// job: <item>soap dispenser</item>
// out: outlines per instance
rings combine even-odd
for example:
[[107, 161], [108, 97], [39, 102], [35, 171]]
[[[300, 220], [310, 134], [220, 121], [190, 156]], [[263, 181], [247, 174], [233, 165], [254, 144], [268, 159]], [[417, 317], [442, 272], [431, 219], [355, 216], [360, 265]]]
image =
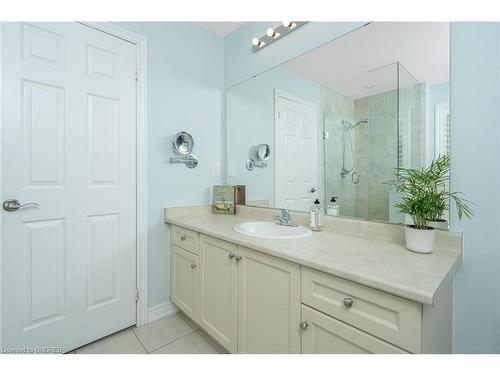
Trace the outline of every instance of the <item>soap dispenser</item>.
[[333, 195], [327, 207], [327, 213], [328, 215], [337, 216], [339, 215], [339, 206], [337, 202], [336, 203], [336, 199], [338, 199], [338, 197], [334, 196]]
[[312, 230], [315, 231], [321, 231], [322, 219], [322, 214], [323, 216], [322, 210], [319, 199], [316, 199], [311, 207], [309, 212], [310, 214], [310, 225]]

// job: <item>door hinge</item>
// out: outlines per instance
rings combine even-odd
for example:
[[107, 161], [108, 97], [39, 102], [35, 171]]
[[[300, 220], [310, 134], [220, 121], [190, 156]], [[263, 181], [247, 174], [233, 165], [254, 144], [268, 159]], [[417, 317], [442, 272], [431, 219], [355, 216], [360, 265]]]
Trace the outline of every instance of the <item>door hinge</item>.
[[327, 131], [323, 131], [323, 139], [328, 139], [329, 137], [329, 133]]
[[139, 77], [139, 72], [140, 71], [136, 70], [135, 75], [135, 80], [138, 81]]
[[138, 289], [136, 289], [136, 294], [135, 296], [136, 302], [139, 301], [140, 297], [140, 293]]

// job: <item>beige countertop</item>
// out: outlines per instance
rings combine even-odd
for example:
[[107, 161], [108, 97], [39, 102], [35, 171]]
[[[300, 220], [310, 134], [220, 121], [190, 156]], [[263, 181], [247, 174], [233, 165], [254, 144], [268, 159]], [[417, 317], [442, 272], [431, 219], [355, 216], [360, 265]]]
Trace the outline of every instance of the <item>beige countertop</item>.
[[454, 272], [461, 261], [461, 252], [438, 248], [431, 254], [419, 254], [411, 252], [401, 243], [378, 239], [357, 236], [331, 231], [313, 232], [312, 236], [300, 239], [283, 240], [260, 239], [239, 234], [233, 230], [234, 225], [243, 222], [257, 221], [249, 217], [200, 213], [196, 215], [180, 216], [169, 216], [164, 219], [166, 223], [176, 225], [243, 246], [349, 280], [370, 287], [420, 303], [432, 305], [437, 290], [447, 275]]

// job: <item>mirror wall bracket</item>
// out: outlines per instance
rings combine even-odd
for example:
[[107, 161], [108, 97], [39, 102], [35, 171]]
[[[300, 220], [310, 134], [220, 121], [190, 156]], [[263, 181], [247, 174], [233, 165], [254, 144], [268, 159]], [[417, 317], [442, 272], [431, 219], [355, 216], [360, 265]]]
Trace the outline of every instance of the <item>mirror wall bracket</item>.
[[275, 28], [269, 28], [266, 33], [266, 34], [259, 38], [255, 37], [252, 39], [253, 49], [254, 53], [263, 49], [264, 48], [281, 39], [285, 36], [296, 30], [302, 26], [308, 23], [303, 21], [286, 21], [282, 23], [282, 24]]
[[263, 162], [259, 162], [259, 163], [252, 159], [248, 159], [246, 162], [246, 167], [248, 170], [252, 170], [255, 168], [253, 167], [266, 168], [267, 166], [267, 164]]
[[170, 163], [183, 163], [189, 168], [194, 168], [198, 165], [198, 161], [197, 157], [193, 154], [190, 154], [184, 157], [171, 157], [169, 160]]

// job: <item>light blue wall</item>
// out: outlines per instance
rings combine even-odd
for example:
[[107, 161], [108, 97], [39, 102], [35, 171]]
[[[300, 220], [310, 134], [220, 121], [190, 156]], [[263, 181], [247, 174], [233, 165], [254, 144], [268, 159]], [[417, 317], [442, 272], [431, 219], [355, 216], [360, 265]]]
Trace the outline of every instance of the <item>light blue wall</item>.
[[454, 289], [454, 351], [461, 353], [477, 353], [500, 352], [500, 217], [500, 169], [499, 165], [500, 121], [499, 107], [500, 103], [500, 64], [500, 23], [451, 23], [451, 54], [450, 105], [451, 155], [452, 159], [451, 178], [451, 189], [463, 191], [469, 199], [476, 203], [474, 220], [459, 222], [453, 217], [452, 228], [464, 232], [464, 261], [456, 275]]
[[288, 35], [278, 42], [256, 53], [253, 52], [251, 41], [253, 37], [262, 37], [269, 26], [278, 26], [281, 22], [247, 22], [226, 37], [224, 53], [225, 65], [225, 82], [227, 87], [231, 86], [278, 65], [288, 60], [334, 39], [366, 24], [366, 22], [317, 22], [306, 24], [296, 31]]
[[[220, 183], [221, 177], [211, 177], [212, 162], [221, 160], [222, 111], [224, 70], [224, 40], [193, 23], [159, 22], [130, 23], [117, 24], [148, 38], [149, 170], [149, 307], [169, 300], [169, 228], [163, 222], [163, 207], [203, 204], [209, 203], [209, 190], [212, 185]], [[196, 169], [189, 169], [181, 164], [168, 164], [168, 158], [173, 155], [171, 148], [171, 137], [180, 130], [187, 130], [193, 135], [195, 142], [194, 152], [200, 160]]]

